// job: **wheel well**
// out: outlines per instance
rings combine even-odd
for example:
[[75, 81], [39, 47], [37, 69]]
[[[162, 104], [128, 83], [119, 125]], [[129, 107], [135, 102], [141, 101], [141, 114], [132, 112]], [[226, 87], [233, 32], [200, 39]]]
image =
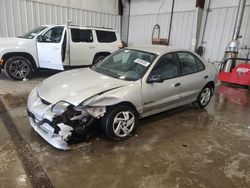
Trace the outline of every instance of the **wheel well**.
[[28, 53], [22, 52], [10, 52], [12, 53], [7, 53], [3, 55], [2, 59], [4, 60], [4, 64], [9, 58], [16, 56], [21, 56], [26, 58], [32, 63], [33, 69], [36, 69], [37, 67], [34, 59], [32, 55]]
[[101, 56], [107, 56], [111, 54], [110, 52], [99, 52], [95, 54], [93, 61], [94, 62], [96, 58], [100, 57]]
[[133, 108], [139, 117], [139, 114], [136, 108], [132, 103], [127, 101], [123, 101], [123, 102], [118, 103], [115, 105], [113, 106], [121, 105], [125, 105], [129, 106]]
[[212, 88], [212, 92], [214, 93], [215, 85], [213, 81], [211, 81], [207, 83], [204, 87], [208, 86]]

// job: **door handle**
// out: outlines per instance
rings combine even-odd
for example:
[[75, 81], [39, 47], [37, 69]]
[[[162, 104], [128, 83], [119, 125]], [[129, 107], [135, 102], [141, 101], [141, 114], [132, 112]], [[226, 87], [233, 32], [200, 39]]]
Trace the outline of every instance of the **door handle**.
[[205, 74], [204, 79], [207, 79], [208, 77], [208, 75], [206, 75]]
[[56, 50], [61, 49], [59, 47], [55, 47], [52, 49]]
[[180, 86], [181, 84], [180, 83], [176, 83], [175, 86], [176, 87]]
[[90, 50], [91, 49], [95, 48], [95, 46], [89, 46]]

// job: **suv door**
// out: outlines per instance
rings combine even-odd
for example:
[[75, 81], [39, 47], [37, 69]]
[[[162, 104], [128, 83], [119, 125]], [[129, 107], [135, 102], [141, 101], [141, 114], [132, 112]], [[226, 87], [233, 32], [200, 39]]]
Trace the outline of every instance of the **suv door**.
[[190, 52], [188, 52], [182, 51], [184, 52], [179, 52], [177, 53], [181, 64], [181, 71], [182, 77], [181, 75], [180, 80], [182, 87], [182, 89], [180, 95], [181, 99], [178, 105], [181, 105], [186, 104], [192, 102], [196, 100], [202, 88], [204, 87], [209, 76], [210, 75], [206, 74], [205, 67], [203, 63], [194, 55]]
[[178, 58], [175, 53], [170, 53], [162, 56], [156, 64], [149, 75], [147, 82], [151, 82], [142, 84], [143, 111], [143, 114], [146, 116], [153, 114], [173, 108], [177, 107], [177, 103], [180, 98], [179, 94], [180, 92], [180, 83], [179, 79], [180, 73], [180, 67]]
[[64, 40], [65, 34], [65, 27], [63, 26], [57, 26], [48, 30], [43, 34], [37, 37], [37, 51], [39, 63], [39, 67], [59, 70], [63, 70], [63, 52], [62, 45]]
[[71, 66], [90, 65], [92, 64], [96, 49], [97, 44], [96, 43], [94, 40], [93, 33], [93, 31], [89, 29], [82, 29], [74, 28], [70, 28], [71, 37], [70, 44], [70, 64]]
[[99, 45], [97, 47], [98, 51], [109, 52], [111, 53], [119, 49], [120, 46], [121, 48], [121, 43], [119, 42], [119, 38], [114, 31], [113, 31], [95, 30], [96, 35], [97, 39]]

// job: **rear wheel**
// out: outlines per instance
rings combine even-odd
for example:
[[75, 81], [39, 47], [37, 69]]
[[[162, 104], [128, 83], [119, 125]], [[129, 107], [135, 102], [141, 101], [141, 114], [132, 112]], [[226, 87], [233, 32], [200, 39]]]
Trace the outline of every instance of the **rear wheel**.
[[106, 56], [102, 56], [104, 55], [100, 56], [99, 56], [94, 59], [93, 64], [96, 64], [102, 61]]
[[210, 101], [210, 100], [212, 96], [212, 89], [211, 87], [207, 85], [207, 86], [204, 87], [200, 93], [197, 99], [196, 103], [198, 104], [199, 108], [203, 108], [207, 106]]
[[109, 140], [116, 141], [123, 140], [131, 136], [132, 136], [136, 129], [137, 124], [137, 120], [138, 120], [136, 111], [131, 107], [127, 105], [117, 105], [108, 109], [105, 115], [102, 119], [102, 128], [105, 135]]
[[10, 79], [17, 80], [24, 80], [22, 79], [27, 78], [31, 75], [32, 71], [32, 67], [31, 63], [27, 58], [20, 56], [15, 56], [8, 59], [5, 64], [5, 70], [7, 75]]

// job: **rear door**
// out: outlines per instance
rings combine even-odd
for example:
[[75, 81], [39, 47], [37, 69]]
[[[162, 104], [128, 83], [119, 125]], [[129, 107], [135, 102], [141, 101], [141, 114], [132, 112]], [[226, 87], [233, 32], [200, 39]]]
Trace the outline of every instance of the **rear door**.
[[39, 65], [42, 68], [46, 68], [59, 70], [63, 70], [63, 52], [62, 45], [64, 40], [65, 32], [65, 27], [63, 26], [57, 26], [50, 29], [40, 36], [37, 37], [37, 51], [38, 55]]
[[180, 98], [180, 86], [181, 86], [179, 78], [180, 74], [180, 67], [178, 58], [175, 53], [168, 53], [170, 54], [163, 55], [156, 64], [150, 73], [149, 77], [157, 77], [163, 80], [162, 82], [146, 83], [142, 84], [142, 89], [143, 107], [143, 111], [144, 115], [142, 116], [147, 116], [153, 114], [173, 108], [175, 108]]
[[181, 85], [180, 102], [177, 104], [180, 105], [186, 104], [196, 100], [201, 90], [206, 83], [209, 77], [209, 76], [206, 71], [205, 68], [204, 64], [194, 55], [190, 52], [182, 51], [184, 52], [179, 52], [177, 53], [180, 61], [181, 67], [181, 75], [180, 79]]
[[122, 46], [122, 45], [119, 38], [115, 32], [115, 31], [97, 30], [95, 30], [97, 39], [99, 45], [97, 47], [97, 51], [102, 52], [107, 52], [112, 53], [117, 50]]
[[74, 28], [70, 28], [71, 39], [70, 40], [70, 65], [72, 66], [91, 65], [93, 61], [94, 56], [96, 51], [97, 45], [96, 41], [94, 39], [93, 35], [93, 31], [90, 29], [84, 29]]

